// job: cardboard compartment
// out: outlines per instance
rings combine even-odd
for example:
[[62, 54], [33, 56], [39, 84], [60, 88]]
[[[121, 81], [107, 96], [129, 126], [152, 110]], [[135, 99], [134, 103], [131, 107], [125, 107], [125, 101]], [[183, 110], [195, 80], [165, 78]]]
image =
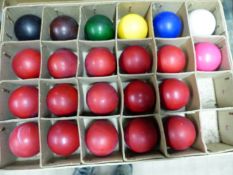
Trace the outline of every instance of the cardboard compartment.
[[[76, 118], [79, 112], [80, 100], [80, 94], [78, 86], [78, 83], [76, 79], [75, 78], [71, 78], [69, 79], [64, 79], [54, 80], [56, 79], [50, 80], [41, 80], [39, 85], [40, 89], [40, 93], [39, 100], [40, 106], [39, 110], [40, 118], [52, 118], [69, 119]], [[78, 93], [78, 99], [77, 114], [75, 114], [71, 116], [59, 116], [59, 117], [51, 113], [48, 108], [47, 105], [46, 101], [47, 95], [50, 89], [52, 89], [55, 85], [59, 85], [57, 84], [69, 84], [76, 88]]]
[[[88, 21], [88, 19], [95, 15], [103, 15], [109, 18], [113, 23], [115, 29], [116, 23], [116, 3], [112, 2], [105, 2], [107, 3], [95, 4], [88, 4], [90, 5], [83, 4], [83, 6], [81, 8], [81, 18], [79, 40], [85, 40], [85, 30], [84, 30], [86, 22]], [[112, 40], [115, 39], [114, 37]], [[91, 42], [93, 42], [92, 40]], [[116, 31], [115, 32], [116, 34]]]
[[143, 1], [145, 2], [122, 2], [118, 3], [117, 10], [117, 23], [116, 30], [118, 29], [118, 25], [120, 21], [121, 18], [130, 13], [134, 13], [142, 16], [147, 21], [148, 29], [148, 34], [146, 39], [151, 38], [153, 38], [152, 15], [151, 3], [149, 2]]
[[[229, 44], [226, 37], [222, 36], [213, 36], [209, 37], [193, 37], [193, 43], [196, 44], [198, 43], [205, 42], [209, 42], [217, 45], [221, 52], [222, 59], [221, 64], [218, 69], [219, 70], [215, 70], [218, 71], [231, 70], [232, 68], [232, 58], [231, 56]], [[204, 71], [197, 71], [200, 72], [206, 72]], [[195, 55], [195, 60], [196, 58], [196, 53]], [[194, 48], [195, 48], [195, 46], [194, 44]], [[194, 49], [194, 53], [195, 53], [195, 51]], [[214, 72], [216, 71], [211, 71]]]
[[233, 84], [233, 77], [232, 73], [225, 71], [227, 72], [218, 73], [212, 74], [214, 73], [198, 73], [197, 76], [197, 81], [199, 93], [201, 104], [201, 108], [205, 109], [218, 108], [233, 107], [233, 100], [232, 102], [233, 94], [233, 88], [232, 90]]
[[[164, 133], [162, 125], [162, 121], [159, 115], [152, 116], [148, 115], [149, 116], [142, 116], [138, 115], [140, 116], [130, 117], [124, 117], [124, 115], [121, 122], [122, 142], [122, 148], [124, 153], [123, 155], [124, 161], [139, 161], [151, 159], [160, 159], [164, 158], [162, 152], [164, 152], [165, 144]], [[148, 118], [152, 120], [157, 127], [158, 135], [158, 143], [155, 148], [151, 151], [146, 153], [135, 153], [134, 151], [130, 150], [125, 141], [125, 128], [127, 123], [131, 120], [135, 119], [136, 118]]]
[[37, 16], [41, 18], [41, 25], [42, 23], [42, 14], [43, 6], [33, 5], [31, 6], [23, 6], [7, 7], [4, 11], [3, 16], [1, 36], [2, 36], [2, 41], [18, 41], [18, 40], [15, 35], [14, 30], [14, 25], [17, 19], [24, 15], [31, 14]]
[[66, 157], [58, 155], [52, 152], [50, 148], [48, 147], [47, 138], [48, 133], [51, 126], [53, 125], [58, 121], [63, 121], [67, 120], [76, 122], [79, 130], [79, 125], [77, 120], [75, 118], [71, 118], [63, 119], [65, 118], [60, 118], [58, 119], [42, 119], [40, 120], [40, 124], [41, 146], [41, 157], [40, 166], [43, 167], [49, 167], [68, 166], [76, 166], [80, 164], [80, 154], [81, 146], [80, 133], [78, 130], [79, 134], [79, 141], [80, 145], [78, 149], [71, 155]]
[[[155, 42], [151, 39], [147, 40], [133, 40], [129, 41], [125, 40], [118, 40], [117, 45], [117, 52], [118, 70], [118, 74], [126, 74], [124, 75], [128, 74], [124, 72], [120, 67], [120, 58], [122, 53], [127, 47], [132, 46], [141, 46], [145, 48], [150, 54], [151, 55], [152, 63], [151, 70], [144, 74], [149, 74], [154, 75], [152, 74], [156, 72], [157, 63], [156, 58], [156, 47]], [[130, 75], [132, 75], [131, 73]]]
[[37, 119], [30, 119], [26, 120], [18, 120], [6, 122], [0, 122], [0, 148], [1, 146], [0, 153], [0, 167], [6, 169], [12, 170], [17, 169], [32, 169], [39, 168], [39, 165], [40, 153], [32, 157], [28, 158], [19, 158], [14, 155], [13, 154], [10, 149], [8, 145], [9, 139], [9, 137], [14, 128], [19, 125], [24, 123], [33, 122], [37, 123]]
[[[96, 41], [98, 42], [81, 41], [79, 43], [79, 53], [80, 57], [79, 62], [80, 60], [79, 72], [79, 76], [82, 77], [90, 77], [87, 74], [85, 66], [85, 63], [86, 57], [93, 47], [94, 48], [107, 48], [116, 58], [116, 49], [115, 42], [112, 40], [108, 40], [110, 41]], [[116, 70], [114, 74], [112, 75], [116, 75], [117, 73], [117, 67]], [[98, 77], [94, 77], [92, 78], [96, 78]], [[118, 64], [117, 61], [115, 62]], [[118, 67], [118, 65], [116, 66]]]
[[[193, 43], [191, 38], [190, 37], [186, 37], [186, 38], [167, 39], [156, 39], [157, 49], [157, 54], [159, 50], [159, 49], [164, 46], [169, 45], [175, 46], [182, 49], [186, 57], [186, 64], [185, 68], [183, 72], [194, 72], [196, 70], [195, 65], [195, 54], [193, 48]], [[165, 75], [169, 73], [162, 73], [157, 70], [157, 74], [160, 75], [165, 74]], [[156, 64], [158, 64], [157, 62]]]
[[119, 142], [114, 151], [109, 156], [101, 157], [96, 156], [91, 153], [90, 152], [87, 147], [85, 141], [85, 133], [92, 122], [96, 121], [97, 120], [101, 120], [104, 118], [95, 117], [97, 118], [92, 118], [90, 119], [89, 117], [81, 118], [79, 122], [81, 122], [80, 123], [81, 141], [82, 139], [81, 146], [82, 150], [81, 151], [81, 159], [82, 163], [87, 164], [92, 164], [109, 163], [113, 163], [122, 162], [122, 148], [121, 133], [119, 121], [119, 116], [113, 116], [108, 119], [115, 127], [118, 132], [118, 136]]
[[[206, 147], [203, 141], [202, 127], [200, 123], [200, 117], [199, 112], [187, 112], [189, 113], [178, 112], [178, 113], [167, 115], [162, 116], [163, 124], [164, 124], [168, 116], [169, 117], [175, 115], [176, 115], [188, 118], [189, 119], [194, 123], [196, 130], [196, 138], [194, 144], [189, 148], [185, 150], [181, 151], [176, 151], [169, 147], [166, 142], [165, 146], [166, 148], [164, 153], [167, 157], [171, 158], [180, 157], [192, 156], [199, 155], [205, 155], [207, 152]], [[165, 130], [164, 127], [163, 130]]]
[[[132, 76], [126, 75], [122, 75], [120, 76], [121, 82], [122, 103], [122, 107], [123, 111], [122, 110], [122, 115], [129, 117], [132, 116], [145, 115], [149, 115], [158, 114], [160, 111], [160, 105], [159, 92], [157, 84], [157, 80], [155, 76], [142, 74], [137, 74], [139, 75], [130, 75]], [[156, 97], [155, 104], [155, 106], [153, 110], [148, 112], [149, 113], [142, 113], [138, 114], [130, 112], [124, 105], [124, 90], [127, 85], [134, 80], [141, 80], [150, 84], [154, 89]]]
[[16, 89], [22, 86], [28, 85], [31, 86], [37, 87], [39, 90], [38, 84], [38, 80], [30, 80], [18, 81], [14, 80], [16, 81], [11, 81], [1, 82], [0, 87], [0, 121], [13, 120], [27, 120], [25, 119], [19, 119], [12, 114], [9, 110], [8, 104], [8, 100], [12, 92]]
[[[181, 18], [183, 25], [183, 29], [182, 33], [180, 37], [185, 37], [190, 35], [190, 33], [188, 23], [188, 15], [185, 4], [183, 1], [170, 1], [168, 2], [164, 1], [161, 1], [157, 2], [153, 2], [152, 5], [152, 10], [153, 20], [157, 14], [158, 15], [160, 12], [169, 11], [174, 12], [176, 14]], [[154, 28], [153, 26], [153, 30], [154, 32]], [[154, 37], [156, 37], [154, 33]]]
[[226, 35], [227, 33], [227, 29], [225, 21], [224, 13], [222, 5], [220, 2], [221, 1], [211, 1], [211, 2], [208, 0], [197, 1], [191, 0], [187, 0], [186, 3], [186, 7], [189, 14], [193, 11], [199, 9], [204, 9], [210, 11], [214, 16], [216, 20], [216, 27], [214, 32], [213, 35]]
[[196, 76], [194, 73], [182, 73], [178, 74], [163, 74], [157, 75], [158, 83], [159, 84], [164, 80], [173, 78], [184, 81], [188, 86], [190, 90], [190, 100], [188, 104], [184, 107], [178, 110], [168, 110], [164, 109], [161, 105], [161, 114], [165, 114], [164, 113], [168, 114], [172, 114], [178, 112], [183, 112], [199, 110], [200, 108], [200, 99], [198, 91]]
[[38, 41], [27, 41], [25, 42], [6, 42], [2, 43], [1, 48], [1, 58], [0, 63], [1, 61], [0, 72], [0, 79], [3, 80], [20, 80], [20, 79], [15, 73], [12, 68], [12, 62], [15, 55], [19, 52], [25, 49], [34, 49], [39, 51], [40, 53], [40, 42]]
[[233, 134], [232, 136], [233, 128], [233, 109], [231, 108], [229, 109], [225, 108], [227, 109], [223, 109], [215, 110], [217, 109], [210, 110], [206, 110], [200, 111], [201, 123], [201, 128], [202, 128], [201, 132], [203, 133], [203, 137], [209, 153], [221, 153], [231, 151], [233, 151]]
[[[42, 32], [41, 40], [45, 41], [49, 41], [51, 40], [50, 35], [50, 25], [51, 23], [56, 17], [65, 15], [66, 16], [72, 17], [77, 23], [80, 26], [80, 6], [78, 5], [74, 5], [74, 3], [71, 7], [69, 4], [57, 5], [46, 7], [44, 7], [43, 14]], [[78, 28], [77, 36], [78, 39], [79, 30]]]
[[118, 93], [119, 101], [118, 107], [112, 114], [101, 116], [98, 117], [101, 118], [108, 118], [111, 116], [120, 115], [122, 110], [122, 98], [121, 89], [120, 83], [117, 76], [112, 76], [110, 77], [89, 78], [79, 78], [79, 87], [80, 99], [81, 103], [79, 104], [79, 108], [80, 112], [79, 115], [83, 117], [86, 116], [91, 117], [95, 117], [96, 115], [91, 112], [87, 105], [87, 101], [86, 101], [88, 89], [89, 90], [93, 84], [103, 82], [109, 83], [116, 91]]
[[48, 68], [48, 61], [50, 56], [56, 51], [60, 49], [67, 49], [73, 52], [77, 57], [78, 64], [77, 65], [77, 71], [75, 76], [74, 77], [78, 76], [79, 65], [80, 63], [79, 59], [79, 55], [77, 43], [76, 41], [66, 41], [48, 42], [45, 41], [41, 43], [42, 49], [42, 56], [41, 69], [41, 73], [40, 77], [43, 78], [48, 79], [53, 78], [50, 74]]

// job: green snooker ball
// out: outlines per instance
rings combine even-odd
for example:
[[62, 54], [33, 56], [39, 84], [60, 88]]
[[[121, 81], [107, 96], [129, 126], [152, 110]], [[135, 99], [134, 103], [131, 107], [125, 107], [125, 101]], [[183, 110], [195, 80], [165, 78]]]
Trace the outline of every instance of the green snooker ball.
[[85, 26], [85, 39], [90, 40], [106, 40], [113, 39], [115, 34], [113, 22], [107, 17], [103, 15], [95, 15], [88, 19], [88, 20]]

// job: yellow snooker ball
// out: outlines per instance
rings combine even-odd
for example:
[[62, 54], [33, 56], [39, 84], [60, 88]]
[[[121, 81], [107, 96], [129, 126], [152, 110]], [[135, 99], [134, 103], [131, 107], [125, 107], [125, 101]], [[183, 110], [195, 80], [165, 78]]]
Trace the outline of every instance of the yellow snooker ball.
[[129, 14], [127, 15], [126, 15], [121, 19], [118, 25], [118, 37], [122, 39], [142, 39], [147, 37], [148, 30], [148, 26], [146, 20], [141, 16], [137, 14]]

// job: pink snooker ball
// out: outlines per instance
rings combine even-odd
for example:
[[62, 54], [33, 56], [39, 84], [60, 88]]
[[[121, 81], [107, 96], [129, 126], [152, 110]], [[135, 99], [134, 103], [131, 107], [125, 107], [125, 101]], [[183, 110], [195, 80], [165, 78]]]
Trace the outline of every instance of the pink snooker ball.
[[203, 43], [199, 43], [195, 44], [196, 62], [197, 66], [197, 70], [202, 71], [214, 71], [218, 69], [221, 63], [222, 58], [220, 49], [214, 44], [207, 42], [201, 42]]

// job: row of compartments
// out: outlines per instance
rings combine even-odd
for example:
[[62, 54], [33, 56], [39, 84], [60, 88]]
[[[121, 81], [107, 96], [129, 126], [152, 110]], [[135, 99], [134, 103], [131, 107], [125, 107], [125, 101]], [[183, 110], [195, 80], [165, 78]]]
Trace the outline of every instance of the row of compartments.
[[186, 2], [182, 1], [178, 1], [170, 2], [172, 1], [136, 2], [131, 2], [109, 3], [107, 2], [99, 4], [93, 4], [85, 5], [81, 3], [69, 4], [63, 4], [39, 6], [37, 5], [8, 7], [4, 9], [3, 23], [2, 28], [2, 41], [17, 41], [16, 37], [14, 33], [14, 24], [17, 19], [22, 16], [28, 14], [32, 14], [37, 16], [41, 18], [42, 22], [40, 38], [42, 40], [51, 40], [49, 32], [49, 27], [52, 20], [61, 15], [67, 15], [74, 18], [79, 25], [79, 30], [77, 36], [78, 40], [85, 40], [84, 26], [89, 18], [96, 14], [101, 14], [107, 16], [113, 23], [116, 29], [115, 34], [115, 38], [117, 38], [117, 27], [120, 19], [124, 16], [130, 13], [135, 13], [140, 15], [144, 17], [148, 24], [149, 30], [147, 38], [154, 38], [153, 22], [153, 17], [159, 13], [165, 11], [171, 11], [175, 13], [180, 17], [183, 22], [183, 31], [181, 37], [190, 36], [190, 31], [188, 21], [188, 16], [190, 12], [196, 9], [204, 9], [208, 10], [213, 13], [216, 19], [216, 28], [213, 35], [227, 35], [227, 33], [223, 9], [222, 4], [218, 1], [213, 2], [209, 0], [203, 1], [193, 1], [191, 0]]
[[[124, 118], [117, 116], [107, 119], [109, 121], [113, 124], [118, 132], [119, 142], [113, 153], [106, 157], [96, 157], [90, 153], [84, 141], [85, 133], [90, 124], [94, 121], [101, 120], [100, 118], [91, 119], [89, 118], [82, 118], [78, 119], [74, 118], [70, 119], [42, 119], [38, 120], [34, 119], [30, 119], [25, 121], [1, 122], [0, 125], [0, 145], [1, 157], [0, 166], [10, 170], [16, 168], [18, 169], [28, 167], [34, 168], [56, 166], [66, 166], [71, 165], [75, 166], [81, 164], [91, 164], [108, 163], [131, 162], [149, 159], [159, 159], [190, 156], [211, 154], [232, 151], [233, 149], [233, 139], [232, 135], [233, 129], [233, 112], [232, 108], [219, 110], [215, 109], [211, 110], [198, 111], [191, 113], [179, 113], [175, 114], [178, 115], [189, 118], [194, 124], [196, 128], [196, 139], [193, 145], [185, 151], [173, 151], [167, 144], [165, 136], [163, 123], [168, 115], [161, 116], [155, 115], [142, 116], [144, 117], [153, 119], [158, 128], [159, 134], [159, 142], [151, 152], [141, 154], [133, 152], [129, 149], [124, 140], [126, 123], [134, 118]], [[58, 156], [50, 150], [47, 144], [47, 136], [49, 128], [55, 123], [61, 120], [76, 120], [79, 129], [79, 133], [80, 147], [71, 156], [67, 157]], [[32, 158], [16, 158], [9, 149], [8, 144], [8, 138], [12, 130], [18, 125], [25, 122], [34, 122], [39, 123], [40, 145], [40, 153]]]
[[[233, 77], [232, 72], [224, 72], [226, 73], [206, 74], [195, 74], [193, 73], [176, 76], [175, 75], [171, 76], [138, 76], [131, 77], [127, 76], [114, 76], [106, 78], [86, 79], [73, 79], [53, 80], [49, 80], [41, 79], [43, 80], [7, 81], [0, 82], [0, 120], [4, 121], [17, 119], [10, 111], [7, 103], [12, 92], [19, 87], [26, 85], [30, 85], [39, 89], [39, 118], [58, 118], [58, 116], [52, 114], [48, 108], [46, 102], [47, 95], [50, 89], [56, 85], [65, 83], [70, 84], [77, 89], [78, 95], [78, 99], [77, 114], [70, 116], [60, 116], [59, 118], [76, 117], [97, 117], [108, 118], [112, 116], [119, 115], [126, 117], [141, 115], [166, 114], [171, 114], [184, 111], [195, 111], [201, 109], [210, 109], [217, 108], [219, 109], [224, 108], [233, 107], [233, 100], [232, 102], [233, 94]], [[153, 86], [155, 94], [155, 104], [151, 111], [141, 113], [129, 111], [124, 104], [124, 88], [134, 80], [141, 80], [146, 82]], [[118, 106], [112, 114], [104, 115], [100, 115], [92, 113], [87, 104], [86, 96], [88, 91], [94, 84], [101, 82], [107, 82], [116, 90], [119, 100]], [[168, 110], [163, 108], [160, 98], [161, 98], [159, 87], [162, 81], [166, 79], [170, 79], [174, 78], [184, 81], [189, 88], [190, 92], [190, 99], [186, 106], [178, 110]]]
[[48, 79], [53, 78], [49, 72], [48, 67], [48, 61], [51, 55], [56, 51], [60, 49], [68, 49], [72, 51], [77, 57], [78, 61], [77, 66], [76, 77], [89, 77], [86, 70], [85, 63], [86, 58], [91, 49], [96, 48], [107, 48], [115, 56], [116, 60], [116, 69], [113, 75], [126, 75], [127, 73], [122, 70], [120, 66], [120, 58], [123, 51], [130, 46], [142, 46], [150, 53], [152, 61], [151, 70], [144, 74], [152, 74], [165, 75], [169, 75], [169, 73], [162, 73], [157, 71], [158, 63], [158, 58], [157, 54], [160, 48], [167, 45], [172, 45], [182, 49], [186, 57], [186, 65], [183, 72], [206, 72], [204, 71], [197, 71], [196, 60], [195, 48], [195, 44], [200, 43], [207, 42], [215, 44], [220, 50], [222, 59], [219, 68], [215, 71], [224, 71], [232, 69], [231, 56], [229, 45], [227, 39], [224, 37], [213, 36], [208, 38], [203, 37], [199, 38], [196, 37], [192, 38], [188, 37], [184, 38], [170, 40], [158, 39], [154, 40], [150, 39], [146, 40], [125, 41], [121, 41], [89, 42], [81, 41], [77, 42], [73, 41], [59, 42], [45, 42], [33, 41], [17, 43], [15, 42], [3, 42], [1, 46], [1, 56], [0, 77], [1, 80], [16, 80], [21, 78], [17, 77], [12, 67], [12, 63], [15, 55], [21, 51], [29, 48], [37, 50], [41, 52], [41, 57], [40, 78]]

